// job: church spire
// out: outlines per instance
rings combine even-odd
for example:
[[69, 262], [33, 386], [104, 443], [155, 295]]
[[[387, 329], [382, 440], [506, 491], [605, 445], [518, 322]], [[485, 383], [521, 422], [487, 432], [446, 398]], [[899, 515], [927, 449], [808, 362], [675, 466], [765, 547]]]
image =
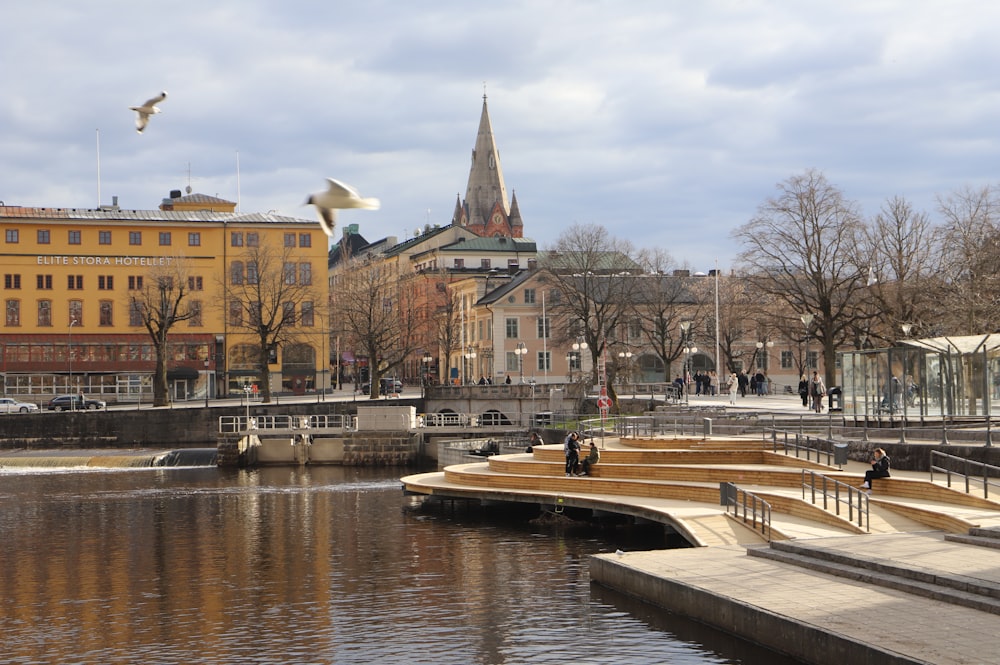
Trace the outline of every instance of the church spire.
[[510, 210], [500, 160], [493, 133], [487, 105], [487, 98], [484, 90], [482, 112], [475, 147], [472, 153], [472, 161], [465, 200], [468, 210], [470, 224], [480, 225], [487, 223], [496, 203], [500, 204], [506, 215]]

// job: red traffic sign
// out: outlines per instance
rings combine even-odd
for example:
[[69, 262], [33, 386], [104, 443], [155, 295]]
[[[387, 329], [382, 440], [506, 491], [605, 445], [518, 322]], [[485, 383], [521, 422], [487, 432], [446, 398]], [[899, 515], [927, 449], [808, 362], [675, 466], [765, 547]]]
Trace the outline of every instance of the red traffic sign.
[[607, 395], [603, 395], [597, 400], [597, 404], [600, 409], [606, 409], [610, 408], [611, 404], [611, 400]]

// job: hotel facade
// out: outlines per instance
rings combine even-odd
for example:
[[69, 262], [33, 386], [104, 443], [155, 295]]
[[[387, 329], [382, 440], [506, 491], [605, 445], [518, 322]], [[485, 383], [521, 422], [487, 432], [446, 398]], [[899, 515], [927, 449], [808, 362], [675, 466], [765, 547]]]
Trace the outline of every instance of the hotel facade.
[[154, 344], [133, 302], [138, 292], [167, 269], [183, 275], [188, 287], [183, 305], [191, 315], [171, 328], [168, 338], [167, 377], [171, 400], [204, 399], [259, 391], [263, 361], [233, 299], [234, 286], [256, 278], [252, 255], [270, 247], [283, 258], [282, 277], [305, 287], [308, 297], [287, 304], [283, 314], [294, 321], [284, 343], [268, 352], [272, 392], [307, 393], [329, 387], [327, 237], [315, 221], [262, 213], [237, 214], [234, 203], [208, 196], [175, 191], [155, 210], [125, 210], [116, 204], [95, 209], [45, 208], [0, 205], [2, 234], [4, 323], [0, 335], [0, 357], [3, 394], [40, 402], [54, 395], [79, 392], [115, 402], [150, 401], [155, 359]]

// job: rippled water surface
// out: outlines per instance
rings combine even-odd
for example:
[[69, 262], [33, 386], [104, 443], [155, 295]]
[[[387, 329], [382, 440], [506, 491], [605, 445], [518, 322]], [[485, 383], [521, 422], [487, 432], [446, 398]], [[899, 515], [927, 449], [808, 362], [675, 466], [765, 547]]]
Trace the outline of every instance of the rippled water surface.
[[511, 663], [789, 663], [775, 655], [589, 584], [587, 556], [620, 546], [639, 547], [634, 535], [540, 527], [457, 510], [419, 511], [402, 493], [397, 471], [313, 467], [232, 472], [212, 468], [0, 473], [0, 663], [211, 664], [264, 663], [437, 663], [448, 665]]

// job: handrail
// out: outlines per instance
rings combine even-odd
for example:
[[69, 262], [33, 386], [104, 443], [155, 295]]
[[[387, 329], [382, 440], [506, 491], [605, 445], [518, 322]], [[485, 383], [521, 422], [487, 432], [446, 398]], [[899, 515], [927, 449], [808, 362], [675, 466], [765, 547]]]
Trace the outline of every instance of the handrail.
[[[772, 451], [779, 452], [779, 445], [782, 453], [788, 454], [790, 450], [794, 452], [796, 458], [800, 458], [800, 452], [804, 451], [806, 461], [812, 461], [811, 453], [815, 452], [816, 463], [822, 463], [821, 456], [826, 455], [826, 466], [832, 466], [834, 457], [832, 447], [835, 442], [831, 440], [806, 435], [796, 432], [790, 432], [786, 430], [771, 429]], [[819, 446], [822, 443], [828, 444], [831, 449], [822, 450]], [[794, 442], [789, 441], [789, 436], [794, 437]], [[779, 444], [779, 432], [782, 436], [782, 440]], [[810, 445], [813, 441], [816, 445]]]
[[[811, 495], [810, 501], [813, 505], [817, 505], [817, 492], [821, 496], [823, 510], [830, 511], [829, 502], [831, 495], [831, 485], [833, 494], [834, 512], [837, 516], [841, 516], [841, 505], [846, 504], [848, 513], [848, 521], [854, 523], [856, 510], [857, 514], [857, 525], [870, 533], [870, 504], [868, 495], [860, 489], [817, 472], [802, 468], [802, 498], [806, 501], [806, 491], [809, 490]], [[841, 494], [842, 490], [846, 491], [846, 498], [842, 498]], [[857, 506], [853, 499], [857, 495]], [[817, 483], [817, 479], [821, 479], [821, 483]]]
[[[946, 453], [932, 450], [930, 464], [930, 481], [934, 483], [934, 470], [946, 473], [947, 487], [952, 488], [952, 474], [965, 478], [965, 493], [970, 494], [970, 481], [982, 482], [984, 498], [989, 498], [989, 488], [991, 484], [1000, 487], [999, 483], [991, 483], [989, 479], [989, 471], [993, 471], [995, 476], [1000, 478], [1000, 467], [971, 460]], [[960, 462], [965, 472], [953, 471], [949, 468], [934, 465], [935, 458], [941, 458], [943, 464], [952, 461]], [[981, 479], [971, 473], [973, 467], [981, 471]]]
[[728, 513], [731, 506], [734, 511], [734, 516], [745, 524], [749, 524], [754, 531], [759, 531], [766, 541], [771, 542], [771, 523], [772, 509], [769, 503], [752, 492], [742, 489], [730, 482], [720, 483], [721, 501]]
[[349, 415], [337, 414], [301, 415], [290, 415], [286, 415], [221, 416], [218, 421], [219, 434], [233, 434], [256, 430], [290, 430], [313, 429], [349, 429], [353, 418]]

